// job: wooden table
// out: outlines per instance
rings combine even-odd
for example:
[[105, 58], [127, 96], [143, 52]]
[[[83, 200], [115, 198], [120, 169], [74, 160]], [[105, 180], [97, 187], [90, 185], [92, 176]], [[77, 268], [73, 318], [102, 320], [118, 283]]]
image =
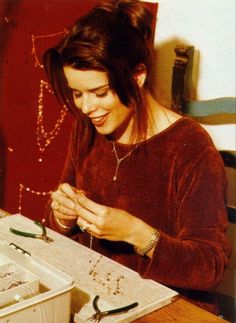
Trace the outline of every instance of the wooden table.
[[222, 319], [184, 300], [180, 298], [172, 303], [163, 307], [162, 308], [143, 317], [135, 321], [137, 323], [216, 323], [229, 322]]
[[[137, 323], [178, 323], [216, 323], [229, 322], [222, 319], [184, 300], [179, 297], [176, 301], [157, 310], [134, 321]], [[0, 209], [0, 218], [11, 214], [5, 211]]]

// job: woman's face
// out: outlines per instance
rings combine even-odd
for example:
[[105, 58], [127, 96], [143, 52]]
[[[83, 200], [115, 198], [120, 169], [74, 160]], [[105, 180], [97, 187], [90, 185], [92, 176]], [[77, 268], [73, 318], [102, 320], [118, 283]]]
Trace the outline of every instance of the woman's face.
[[96, 129], [98, 133], [105, 135], [112, 135], [114, 139], [124, 143], [128, 143], [130, 138], [130, 134], [132, 122], [133, 109], [122, 104], [115, 92], [110, 89], [108, 81], [107, 73], [101, 71], [91, 70], [78, 70], [66, 65], [64, 71], [69, 87], [72, 91], [75, 105], [79, 109], [89, 118]]

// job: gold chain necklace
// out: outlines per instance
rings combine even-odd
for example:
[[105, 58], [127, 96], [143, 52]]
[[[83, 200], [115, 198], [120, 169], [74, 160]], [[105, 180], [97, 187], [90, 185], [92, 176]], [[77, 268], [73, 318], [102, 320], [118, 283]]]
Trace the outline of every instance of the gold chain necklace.
[[116, 150], [115, 143], [116, 142], [112, 141], [113, 149], [112, 151], [114, 152], [116, 159], [116, 164], [117, 162], [116, 166], [115, 173], [113, 177], [113, 181], [116, 181], [117, 180], [117, 176], [120, 164], [120, 163], [132, 154], [132, 152], [138, 148], [139, 144], [136, 144], [134, 148], [132, 149], [125, 155], [121, 158], [119, 158]]

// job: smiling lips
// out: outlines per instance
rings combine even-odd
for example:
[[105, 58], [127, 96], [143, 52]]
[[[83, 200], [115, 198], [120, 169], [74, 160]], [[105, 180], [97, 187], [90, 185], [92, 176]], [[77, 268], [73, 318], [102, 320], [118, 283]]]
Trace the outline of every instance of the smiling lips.
[[99, 126], [98, 127], [103, 125], [107, 118], [109, 113], [105, 114], [101, 116], [95, 117], [91, 117], [91, 121], [95, 126]]

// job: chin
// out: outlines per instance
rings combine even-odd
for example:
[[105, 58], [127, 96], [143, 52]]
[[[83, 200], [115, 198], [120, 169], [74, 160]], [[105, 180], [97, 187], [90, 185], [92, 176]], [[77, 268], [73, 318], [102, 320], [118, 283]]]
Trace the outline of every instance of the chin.
[[106, 136], [106, 135], [110, 135], [114, 132], [113, 131], [104, 127], [105, 128], [101, 127], [95, 127], [96, 131], [100, 134]]

